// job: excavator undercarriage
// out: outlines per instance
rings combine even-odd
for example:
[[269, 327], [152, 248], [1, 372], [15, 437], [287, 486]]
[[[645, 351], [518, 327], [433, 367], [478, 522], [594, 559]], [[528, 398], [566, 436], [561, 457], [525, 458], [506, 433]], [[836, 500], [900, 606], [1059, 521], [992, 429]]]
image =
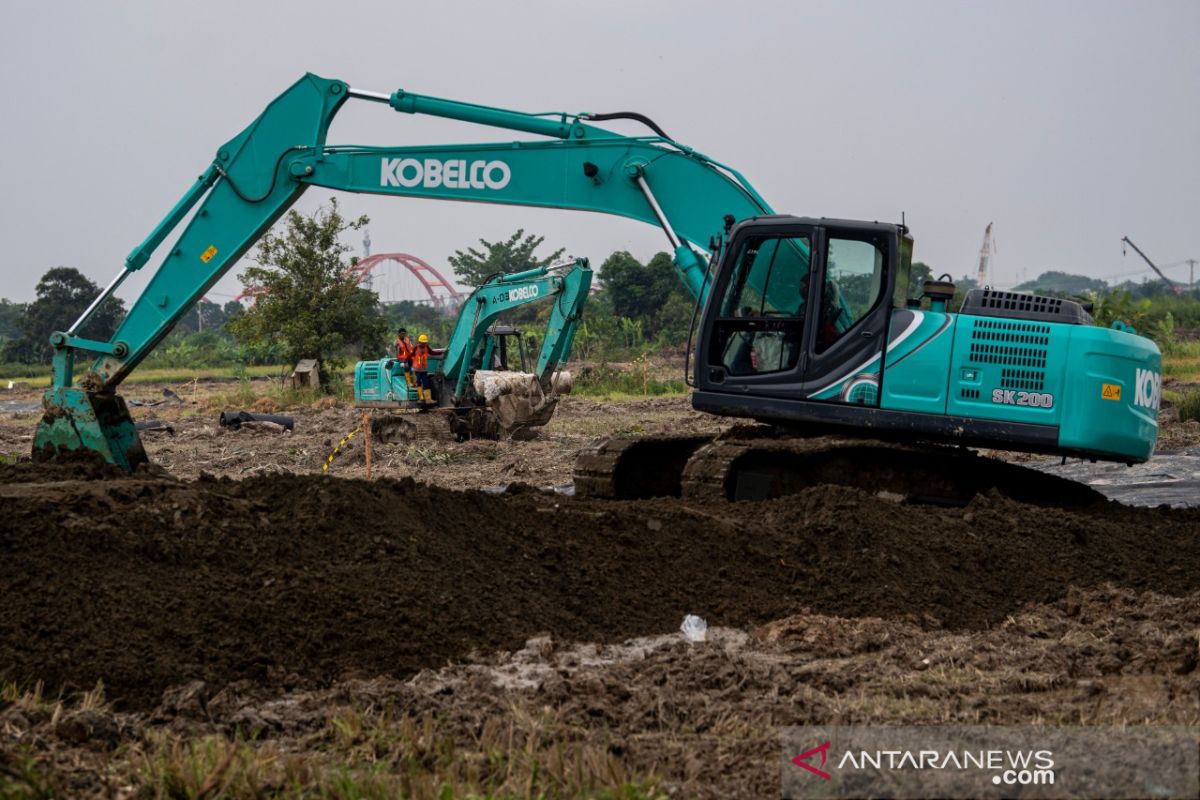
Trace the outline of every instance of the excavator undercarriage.
[[1087, 486], [979, 454], [967, 448], [831, 436], [803, 436], [766, 425], [737, 426], [716, 437], [687, 435], [612, 438], [579, 455], [574, 478], [576, 495], [617, 499], [640, 499], [658, 496], [678, 496], [699, 501], [765, 500], [797, 493], [818, 484], [834, 484], [864, 489], [887, 501], [962, 506], [978, 495], [994, 490], [1023, 502], [1056, 507], [1080, 507], [1104, 501], [1104, 497]]

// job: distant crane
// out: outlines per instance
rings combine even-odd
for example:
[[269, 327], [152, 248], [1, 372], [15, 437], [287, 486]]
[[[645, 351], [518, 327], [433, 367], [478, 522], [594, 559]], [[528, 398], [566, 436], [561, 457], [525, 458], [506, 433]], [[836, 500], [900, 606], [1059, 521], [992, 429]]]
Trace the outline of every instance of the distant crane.
[[1145, 254], [1141, 249], [1136, 246], [1128, 237], [1122, 237], [1123, 249], [1123, 255], [1126, 255], [1125, 245], [1131, 247], [1171, 289], [1173, 293], [1177, 295], [1182, 293], [1182, 287], [1177, 283], [1168, 278]]
[[983, 288], [988, 285], [987, 280], [991, 265], [992, 257], [995, 251], [995, 245], [992, 233], [993, 223], [989, 222], [986, 228], [980, 252], [980, 257], [976, 284], [978, 288]]

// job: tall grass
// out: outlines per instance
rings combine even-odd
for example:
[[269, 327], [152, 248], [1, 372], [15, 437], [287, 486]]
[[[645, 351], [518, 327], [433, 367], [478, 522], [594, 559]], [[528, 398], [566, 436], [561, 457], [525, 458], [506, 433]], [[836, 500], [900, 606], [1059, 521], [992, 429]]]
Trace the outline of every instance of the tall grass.
[[687, 393], [688, 387], [682, 378], [662, 378], [651, 375], [645, 366], [636, 362], [631, 369], [618, 369], [606, 364], [585, 368], [574, 378], [573, 393], [584, 396], [613, 398], [622, 397], [681, 395]]
[[[461, 798], [593, 798], [597, 800], [654, 800], [666, 797], [654, 775], [632, 773], [603, 736], [586, 737], [549, 707], [536, 712], [515, 706], [471, 724], [426, 713], [412, 714], [386, 703], [367, 707], [331, 706], [320, 726], [299, 738], [260, 736], [261, 731], [239, 727], [226, 733], [198, 732], [149, 724], [139, 731], [126, 728], [126, 739], [107, 758], [98, 779], [111, 786], [128, 787], [121, 796], [148, 798], [340, 798], [434, 800]], [[0, 798], [51, 798], [79, 796], [79, 754], [32, 745], [24, 750], [0, 748]], [[27, 738], [34, 744], [65, 715], [84, 710], [110, 715], [101, 686], [69, 703], [45, 698], [40, 684], [28, 689], [5, 683], [0, 686], [0, 705], [18, 708], [36, 728]]]
[[1183, 394], [1178, 402], [1178, 408], [1179, 420], [1182, 422], [1192, 420], [1200, 421], [1200, 390], [1193, 390]]
[[1200, 377], [1200, 340], [1183, 341], [1179, 340], [1164, 341], [1160, 346], [1163, 356], [1163, 367], [1164, 375], [1179, 380], [1193, 380]]

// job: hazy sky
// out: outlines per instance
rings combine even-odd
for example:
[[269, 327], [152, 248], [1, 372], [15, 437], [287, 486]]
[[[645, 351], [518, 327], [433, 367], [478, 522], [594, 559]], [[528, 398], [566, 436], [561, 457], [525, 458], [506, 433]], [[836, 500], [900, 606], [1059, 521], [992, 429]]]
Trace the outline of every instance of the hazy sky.
[[[1120, 237], [1127, 234], [1160, 264], [1200, 256], [1200, 0], [1133, 2], [588, 2], [207, 2], [5, 2], [0, 52], [7, 83], [0, 172], [0, 296], [27, 301], [45, 268], [71, 264], [103, 285], [211, 160], [216, 149], [257, 115], [265, 104], [307, 70], [381, 93], [397, 89], [531, 111], [642, 111], [682, 142], [741, 170], [778, 212], [898, 221], [903, 210], [916, 237], [916, 255], [940, 272], [973, 273], [985, 224], [995, 221], [997, 283], [1004, 286], [1053, 268], [1105, 277], [1143, 272], [1137, 256], [1122, 257]], [[479, 238], [500, 239], [521, 226], [597, 263], [622, 248], [644, 259], [667, 245], [661, 231], [634, 221], [574, 212], [345, 195], [344, 211], [370, 214], [373, 252], [406, 251], [442, 267], [448, 255]], [[329, 143], [404, 145], [531, 138], [520, 134], [398, 114], [382, 105], [351, 101], [334, 122]], [[236, 265], [209, 296], [220, 302], [238, 291]], [[330, 193], [312, 188], [297, 207], [310, 211]], [[131, 298], [145, 282], [137, 276], [119, 294]], [[1168, 273], [1186, 280], [1186, 266]]]

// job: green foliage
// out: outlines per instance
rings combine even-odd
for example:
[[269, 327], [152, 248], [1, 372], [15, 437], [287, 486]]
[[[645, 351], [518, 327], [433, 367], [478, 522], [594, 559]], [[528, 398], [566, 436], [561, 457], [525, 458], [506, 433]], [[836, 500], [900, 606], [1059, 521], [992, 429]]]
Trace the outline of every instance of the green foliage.
[[1200, 391], [1190, 391], [1183, 395], [1178, 404], [1179, 421], [1181, 422], [1192, 420], [1200, 421]]
[[643, 265], [626, 251], [618, 251], [609, 256], [600, 267], [599, 277], [610, 294], [614, 311], [619, 316], [645, 320], [652, 318], [662, 307], [679, 284], [670, 255], [664, 252], [657, 253], [648, 264]]
[[[21, 335], [5, 344], [3, 360], [27, 363], [49, 363], [54, 350], [49, 343], [49, 336], [56, 331], [65, 331], [100, 293], [100, 288], [75, 268], [59, 266], [48, 270], [39, 281], [36, 288], [37, 298], [26, 307], [17, 324]], [[124, 304], [118, 298], [110, 297], [99, 307], [90, 320], [78, 333], [87, 338], [105, 341], [111, 337], [125, 314]]]
[[447, 259], [461, 282], [472, 287], [479, 287], [490, 277], [498, 273], [513, 273], [540, 266], [551, 264], [563, 254], [564, 249], [560, 248], [544, 258], [537, 257], [534, 252], [544, 242], [544, 237], [533, 235], [526, 236], [524, 229], [519, 229], [504, 242], [488, 242], [480, 237], [479, 242], [483, 249], [468, 247], [466, 251], [459, 250]]
[[1013, 288], [1017, 291], [1034, 291], [1046, 294], [1063, 295], [1081, 295], [1091, 292], [1105, 292], [1108, 288], [1107, 283], [1101, 279], [1051, 270], [1043, 273], [1033, 280], [1027, 281]]
[[222, 331], [206, 329], [200, 332], [188, 332], [177, 327], [146, 358], [144, 366], [151, 368], [198, 368], [271, 364], [277, 364], [286, 361], [285, 345], [275, 340], [254, 344], [239, 343], [230, 335]]
[[923, 297], [923, 288], [924, 282], [932, 277], [932, 268], [924, 262], [916, 261], [911, 264], [907, 293], [907, 298], [916, 299]]
[[602, 265], [599, 274], [603, 287], [590, 301], [585, 315], [590, 322], [597, 322], [597, 315], [614, 320], [615, 324], [598, 323], [589, 333], [600, 338], [609, 349], [603, 354], [616, 357], [619, 349], [636, 349], [646, 342], [652, 342], [661, 347], [680, 347], [685, 344], [696, 302], [681, 284], [670, 254], [660, 251], [644, 266], [626, 251], [614, 252]]
[[226, 323], [232, 318], [244, 313], [244, 307], [238, 302], [231, 300], [222, 306], [202, 298], [197, 304], [180, 318], [175, 327], [175, 331], [204, 332], [223, 329]]
[[265, 233], [259, 244], [255, 259], [258, 265], [250, 267], [238, 277], [247, 285], [261, 285], [267, 290], [250, 309], [229, 321], [227, 327], [239, 342], [247, 346], [265, 348], [278, 343], [286, 362], [293, 363], [304, 358], [317, 358], [321, 364], [321, 383], [327, 386], [331, 373], [345, 364], [347, 351], [356, 351], [362, 356], [378, 354], [385, 347], [386, 321], [379, 310], [377, 294], [358, 286], [342, 257], [352, 249], [339, 240], [343, 232], [360, 229], [369, 222], [366, 216], [347, 221], [339, 212], [336, 198], [309, 217], [289, 210], [283, 233]]
[[687, 393], [686, 384], [682, 378], [664, 380], [650, 376], [645, 368], [644, 356], [639, 362], [635, 362], [634, 369], [617, 369], [605, 363], [595, 366], [585, 367], [575, 378], [572, 392], [584, 396], [642, 395], [647, 396], [656, 396]]
[[[455, 316], [446, 316], [438, 309], [426, 304], [422, 304], [411, 301], [401, 301], [382, 305], [382, 312], [386, 320], [387, 340], [388, 345], [395, 339], [399, 327], [407, 329], [411, 341], [415, 344], [419, 335], [423, 333], [429, 336], [432, 347], [443, 347], [449, 340], [455, 321]], [[382, 352], [375, 355], [383, 356]]]
[[1120, 321], [1140, 331], [1146, 328], [1147, 320], [1151, 310], [1151, 302], [1147, 297], [1136, 301], [1128, 290], [1108, 289], [1100, 291], [1094, 291], [1089, 294], [1093, 307], [1092, 315], [1097, 324], [1103, 327], [1109, 327], [1116, 321]]
[[8, 341], [20, 338], [23, 334], [21, 327], [21, 321], [25, 313], [26, 305], [5, 299], [0, 299], [0, 340]]

